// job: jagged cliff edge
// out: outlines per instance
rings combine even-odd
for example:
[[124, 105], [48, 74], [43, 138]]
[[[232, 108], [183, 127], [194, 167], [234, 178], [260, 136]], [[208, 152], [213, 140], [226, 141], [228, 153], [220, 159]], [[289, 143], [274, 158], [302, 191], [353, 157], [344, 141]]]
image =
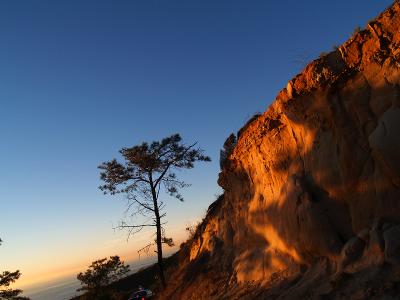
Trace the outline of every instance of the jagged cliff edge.
[[253, 120], [240, 131], [237, 143], [220, 173], [219, 183], [225, 192], [210, 208], [205, 220], [199, 227], [193, 239], [185, 244], [180, 251], [180, 265], [171, 271], [171, 282], [168, 289], [161, 295], [161, 299], [318, 299], [356, 299], [391, 297], [400, 293], [400, 49], [400, 3], [396, 2], [377, 18], [334, 51], [312, 62], [282, 90], [267, 111]]

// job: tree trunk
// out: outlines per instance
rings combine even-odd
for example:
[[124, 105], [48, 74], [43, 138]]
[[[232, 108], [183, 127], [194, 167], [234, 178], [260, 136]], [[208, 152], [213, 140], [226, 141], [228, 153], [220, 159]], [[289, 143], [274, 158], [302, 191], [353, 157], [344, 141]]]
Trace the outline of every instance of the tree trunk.
[[159, 274], [163, 289], [167, 288], [166, 287], [166, 284], [164, 272], [163, 258], [162, 251], [162, 240], [161, 223], [161, 219], [160, 217], [156, 191], [153, 182], [151, 174], [149, 174], [152, 196], [153, 200], [154, 210], [156, 221], [156, 226], [157, 230], [156, 234], [157, 250], [158, 263], [159, 269]]
[[161, 222], [158, 211], [158, 207], [155, 211], [156, 216], [157, 234], [157, 253], [158, 259], [159, 273], [162, 285], [165, 290], [166, 287], [166, 283], [164, 273], [163, 257], [162, 252], [162, 239], [161, 226]]

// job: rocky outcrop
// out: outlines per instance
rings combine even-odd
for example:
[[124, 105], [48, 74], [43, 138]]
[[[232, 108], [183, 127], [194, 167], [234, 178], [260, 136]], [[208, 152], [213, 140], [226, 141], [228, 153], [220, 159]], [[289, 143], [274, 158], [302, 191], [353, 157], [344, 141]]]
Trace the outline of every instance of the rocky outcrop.
[[[400, 282], [397, 266], [400, 261], [400, 119], [400, 4], [396, 2], [363, 30], [358, 32], [348, 41], [332, 52], [310, 63], [303, 72], [289, 82], [266, 112], [252, 120], [240, 133], [233, 151], [224, 161], [224, 167], [218, 180], [224, 191], [223, 199], [199, 228], [193, 240], [188, 242], [181, 251], [181, 266], [173, 272], [177, 282], [164, 295], [187, 299], [240, 299], [241, 292], [249, 299], [269, 298], [294, 299], [318, 298], [324, 296], [329, 298], [376, 297], [396, 292]], [[376, 286], [366, 283], [375, 281]]]

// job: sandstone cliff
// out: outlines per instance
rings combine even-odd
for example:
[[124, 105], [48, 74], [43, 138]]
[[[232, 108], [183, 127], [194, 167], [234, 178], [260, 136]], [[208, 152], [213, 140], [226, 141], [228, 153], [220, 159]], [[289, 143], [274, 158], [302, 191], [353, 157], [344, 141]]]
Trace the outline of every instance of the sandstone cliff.
[[208, 215], [192, 240], [181, 249], [181, 265], [174, 270], [170, 287], [160, 298], [166, 299], [362, 299], [400, 297], [400, 49], [400, 4], [396, 2], [363, 30], [355, 33], [353, 37], [334, 51], [312, 62], [282, 90], [267, 111], [253, 120], [240, 131], [236, 145], [228, 157], [219, 178], [219, 183], [224, 190], [224, 195], [210, 207]]

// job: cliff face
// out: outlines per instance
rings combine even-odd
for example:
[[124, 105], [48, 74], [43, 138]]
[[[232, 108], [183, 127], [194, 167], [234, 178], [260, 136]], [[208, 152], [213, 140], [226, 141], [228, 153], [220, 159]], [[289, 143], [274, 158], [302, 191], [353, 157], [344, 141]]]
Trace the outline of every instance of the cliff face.
[[[209, 213], [193, 239], [181, 249], [181, 266], [174, 271], [173, 276], [176, 280], [164, 296], [185, 299], [230, 299], [279, 297], [288, 299], [305, 298], [317, 298], [327, 294], [330, 298], [352, 297], [358, 293], [366, 293], [363, 286], [379, 277], [384, 287], [389, 283], [391, 288], [371, 287], [370, 295], [378, 297], [396, 291], [399, 278], [397, 266], [400, 259], [400, 149], [400, 4], [397, 2], [336, 50], [312, 62], [283, 89], [268, 110], [242, 129], [236, 145], [218, 178], [225, 194], [210, 208]], [[351, 276], [351, 287], [342, 279]]]

